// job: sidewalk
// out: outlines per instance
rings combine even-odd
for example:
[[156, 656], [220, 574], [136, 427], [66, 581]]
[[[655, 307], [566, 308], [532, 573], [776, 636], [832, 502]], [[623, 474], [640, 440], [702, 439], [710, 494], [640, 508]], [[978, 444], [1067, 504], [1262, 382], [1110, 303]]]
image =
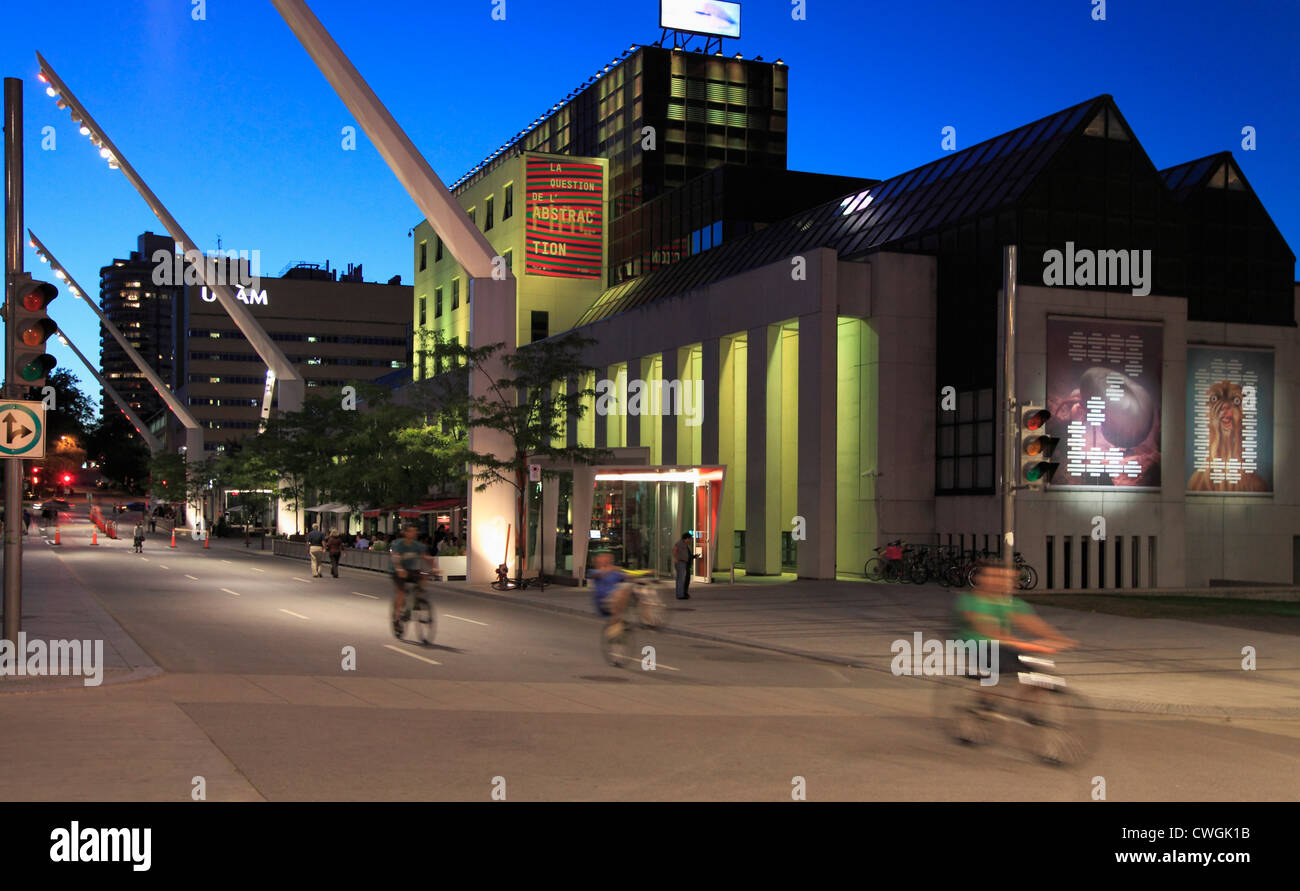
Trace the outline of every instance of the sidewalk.
[[[24, 540], [22, 562], [23, 572], [22, 631], [28, 640], [103, 641], [103, 685], [130, 682], [160, 675], [162, 671], [109, 614], [84, 588], [67, 566], [54, 555], [55, 547], [46, 539], [37, 533], [35, 524], [32, 533]], [[0, 676], [0, 694], [30, 692], [83, 687], [85, 678], [81, 676]], [[89, 523], [63, 524], [64, 537], [71, 530], [89, 537]]]
[[[1065, 674], [1096, 708], [1116, 711], [1212, 717], [1300, 718], [1300, 645], [1295, 636], [1180, 620], [1138, 619], [1042, 606], [1037, 612], [1082, 644], [1057, 658]], [[952, 594], [938, 587], [802, 580], [777, 583], [692, 585], [690, 601], [673, 601], [671, 588], [666, 588], [670, 617], [667, 633], [742, 645], [888, 673], [895, 639], [911, 641], [916, 631], [926, 639], [951, 637]], [[450, 590], [562, 612], [592, 616], [590, 588], [560, 586], [505, 592], [459, 583], [445, 583]], [[1255, 647], [1256, 670], [1242, 670], [1242, 648]]]

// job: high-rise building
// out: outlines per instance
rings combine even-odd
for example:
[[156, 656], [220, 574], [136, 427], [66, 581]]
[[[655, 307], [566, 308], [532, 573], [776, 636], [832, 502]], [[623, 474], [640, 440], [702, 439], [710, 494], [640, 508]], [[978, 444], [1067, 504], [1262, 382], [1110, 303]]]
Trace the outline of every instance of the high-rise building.
[[608, 281], [609, 285], [643, 273], [643, 252], [639, 240], [621, 237], [621, 218], [648, 201], [675, 189], [722, 164], [774, 170], [785, 170], [788, 67], [779, 60], [770, 62], [656, 46], [632, 46], [456, 182], [451, 190], [459, 195], [517, 153], [525, 151], [608, 158], [608, 218], [611, 229]]
[[[170, 274], [175, 248], [172, 238], [145, 232], [139, 236], [136, 249], [125, 259], [117, 259], [100, 270], [100, 303], [102, 310], [164, 381], [171, 380], [175, 353], [174, 320], [176, 300], [183, 291], [183, 284], [155, 284], [155, 256], [160, 250], [167, 255], [167, 281], [175, 280]], [[114, 338], [105, 331], [101, 331], [100, 364], [103, 374], [140, 417], [147, 418], [163, 407], [163, 402], [140, 370]], [[101, 394], [104, 414], [118, 409], [106, 394]]]

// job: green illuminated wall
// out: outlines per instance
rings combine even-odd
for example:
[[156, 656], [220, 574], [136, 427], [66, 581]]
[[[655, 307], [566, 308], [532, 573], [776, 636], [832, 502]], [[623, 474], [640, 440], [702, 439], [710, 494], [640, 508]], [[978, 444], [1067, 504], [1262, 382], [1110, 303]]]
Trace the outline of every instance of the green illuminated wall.
[[878, 402], [878, 338], [876, 332], [862, 319], [840, 317], [837, 328], [837, 375], [836, 560], [837, 572], [859, 573], [873, 552], [877, 538], [876, 497], [876, 477], [868, 475], [878, 470], [877, 428]]

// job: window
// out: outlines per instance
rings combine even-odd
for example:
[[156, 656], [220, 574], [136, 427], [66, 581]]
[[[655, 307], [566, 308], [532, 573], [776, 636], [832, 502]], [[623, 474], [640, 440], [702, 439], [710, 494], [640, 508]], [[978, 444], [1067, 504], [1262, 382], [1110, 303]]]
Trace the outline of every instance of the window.
[[427, 241], [422, 241], [419, 246], [419, 270], [424, 271], [427, 267], [427, 250], [428, 246]]
[[975, 391], [962, 391], [957, 394], [957, 406], [955, 410], [939, 410], [937, 421], [937, 461], [936, 490], [942, 492], [987, 492], [992, 490], [994, 483], [994, 403], [992, 388]]
[[426, 322], [426, 310], [427, 298], [423, 296], [419, 298], [418, 309], [418, 326], [424, 326]]
[[467, 210], [467, 214], [472, 225], [477, 225], [476, 220], [476, 207], [472, 207]]
[[485, 201], [484, 231], [492, 230], [494, 223], [494, 197], [488, 196]]
[[452, 280], [451, 305], [451, 311], [458, 309], [459, 305], [460, 280], [457, 278]]
[[503, 221], [511, 218], [513, 211], [513, 184], [507, 184], [503, 191], [503, 204], [501, 217]]
[[440, 287], [435, 289], [435, 318], [440, 318], [443, 314], [443, 289]]
[[435, 263], [441, 261], [443, 258], [443, 243], [441, 237], [436, 237], [435, 256]]
[[549, 335], [549, 313], [546, 311], [532, 311], [531, 316], [531, 332], [530, 343], [547, 338]]

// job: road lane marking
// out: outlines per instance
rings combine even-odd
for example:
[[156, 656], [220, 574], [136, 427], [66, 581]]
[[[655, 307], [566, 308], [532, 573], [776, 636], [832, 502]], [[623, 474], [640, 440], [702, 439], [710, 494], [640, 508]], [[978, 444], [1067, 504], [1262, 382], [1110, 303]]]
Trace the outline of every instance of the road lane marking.
[[415, 658], [435, 666], [441, 665], [441, 663], [409, 651], [391, 644], [385, 644], [386, 648], [410, 657]]
[[221, 588], [222, 591], [231, 594], [235, 596], [241, 596], [239, 593], [234, 591], [227, 588]]
[[475, 620], [444, 613], [443, 616], [447, 618], [455, 619], [482, 626], [487, 626], [487, 623]]
[[291, 577], [295, 580], [297, 580], [301, 582], [309, 583], [311, 582], [307, 579], [302, 578], [298, 577]]
[[281, 608], [280, 611], [299, 618], [305, 620], [309, 620], [309, 617], [283, 608]]
[[185, 577], [194, 580], [198, 580], [198, 577], [193, 576], [186, 573]]
[[145, 562], [150, 562], [149, 558], [142, 558], [144, 557], [140, 558]]
[[170, 568], [165, 565], [161, 564], [159, 564], [160, 568], [166, 569]]
[[[615, 658], [630, 662], [641, 662], [643, 657], [641, 656], [623, 656], [618, 654], [614, 654]], [[680, 671], [681, 669], [656, 661], [656, 669], [663, 669], [673, 671]]]
[[227, 559], [221, 558], [221, 562], [229, 563], [233, 563], [233, 561]]
[[352, 594], [372, 599], [379, 599], [377, 595], [368, 594], [360, 592], [353, 591]]

